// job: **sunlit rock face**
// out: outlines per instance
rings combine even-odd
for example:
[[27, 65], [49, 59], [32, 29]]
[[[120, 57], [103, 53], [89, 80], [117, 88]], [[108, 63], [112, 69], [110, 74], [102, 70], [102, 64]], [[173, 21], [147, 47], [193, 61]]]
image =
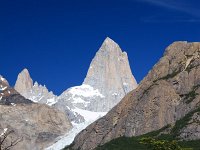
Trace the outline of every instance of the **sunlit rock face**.
[[28, 99], [32, 100], [34, 102], [47, 104], [51, 106], [52, 105], [56, 103], [57, 96], [52, 93], [54, 92], [49, 91], [46, 87], [41, 85], [36, 82], [33, 85], [33, 81], [30, 75], [28, 70], [27, 69], [23, 69], [19, 74], [17, 78], [17, 80], [15, 84], [15, 90], [17, 91], [23, 96]]
[[[161, 128], [169, 124], [173, 124], [178, 120], [190, 112], [200, 107], [200, 43], [198, 42], [191, 43], [185, 42], [175, 42], [166, 48], [164, 55], [141, 82], [136, 89], [130, 92], [112, 109], [106, 115], [93, 123], [77, 135], [70, 149], [79, 149], [84, 150], [93, 149], [99, 145], [105, 144], [107, 142], [119, 137], [124, 136], [128, 137], [141, 135]], [[192, 124], [188, 124], [181, 132], [180, 137], [184, 137], [183, 139], [199, 139], [199, 124], [194, 123]], [[192, 121], [196, 120], [198, 123], [199, 117], [198, 113], [192, 117]]]
[[129, 92], [137, 87], [137, 83], [135, 79], [132, 74], [129, 64], [128, 58], [126, 52], [122, 52], [122, 51], [118, 44], [111, 39], [110, 38], [106, 38], [102, 45], [96, 54], [91, 63], [89, 67], [87, 75], [82, 85], [69, 88], [65, 91], [58, 97], [57, 102], [54, 106], [59, 109], [65, 111], [70, 117], [73, 121], [78, 122], [84, 121], [83, 120], [81, 116], [79, 109], [92, 111], [99, 112], [108, 112], [112, 108]]
[[3, 146], [9, 146], [9, 143], [18, 139], [21, 139], [19, 143], [12, 148], [13, 150], [24, 149], [39, 150], [44, 148], [54, 143], [58, 137], [63, 135], [71, 129], [72, 125], [70, 121], [67, 116], [63, 112], [44, 104], [39, 104], [25, 98], [17, 92], [14, 88], [10, 87], [6, 79], [0, 76], [0, 130], [0, 134], [12, 131], [12, 132], [6, 139], [4, 143], [3, 141]]
[[129, 63], [127, 53], [122, 51], [118, 44], [113, 41], [112, 39], [108, 38], [106, 38], [102, 45], [96, 54], [91, 63], [86, 77], [83, 83], [84, 84], [89, 85], [95, 89], [98, 89], [99, 93], [103, 94], [101, 95], [100, 95], [98, 99], [93, 100], [88, 106], [89, 109], [92, 109], [96, 111], [108, 111], [114, 106], [129, 92], [137, 87], [137, 83], [135, 79], [132, 74]]

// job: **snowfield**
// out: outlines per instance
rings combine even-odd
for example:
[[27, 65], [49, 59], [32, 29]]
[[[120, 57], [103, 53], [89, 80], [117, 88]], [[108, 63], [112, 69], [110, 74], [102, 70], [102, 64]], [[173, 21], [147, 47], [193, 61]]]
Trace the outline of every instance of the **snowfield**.
[[59, 138], [58, 141], [51, 146], [45, 149], [46, 150], [60, 150], [64, 148], [65, 146], [70, 145], [73, 141], [75, 137], [78, 133], [84, 129], [89, 125], [101, 117], [103, 117], [108, 112], [93, 112], [77, 108], [76, 108], [74, 109], [73, 110], [73, 111], [78, 113], [82, 115], [85, 119], [86, 121], [83, 123], [78, 124], [74, 123], [71, 124], [73, 124], [73, 128], [65, 135]]

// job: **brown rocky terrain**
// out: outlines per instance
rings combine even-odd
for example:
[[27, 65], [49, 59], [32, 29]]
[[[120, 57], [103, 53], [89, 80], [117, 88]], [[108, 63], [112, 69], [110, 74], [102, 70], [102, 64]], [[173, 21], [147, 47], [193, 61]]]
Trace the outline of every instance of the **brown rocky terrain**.
[[[144, 134], [161, 128], [169, 124], [172, 124], [179, 119], [185, 116], [186, 114], [200, 106], [200, 43], [176, 42], [167, 47], [163, 57], [159, 61], [141, 82], [136, 90], [134, 90], [125, 96], [120, 103], [111, 110], [107, 115], [88, 126], [87, 128], [77, 135], [73, 143], [69, 149], [75, 149], [88, 150], [93, 149], [99, 145], [102, 145], [107, 142], [118, 137], [125, 136], [130, 137]], [[199, 124], [195, 125], [194, 122], [191, 128], [189, 124], [184, 131], [186, 132], [190, 130], [194, 133], [199, 130]], [[196, 139], [200, 137], [193, 134], [187, 134], [184, 139]], [[199, 119], [198, 115], [194, 115], [194, 121]]]
[[8, 82], [1, 75], [0, 78], [0, 134], [0, 138], [6, 130], [6, 132], [13, 131], [6, 139], [3, 143], [4, 148], [9, 145], [11, 141], [15, 141], [16, 139], [20, 139], [20, 142], [10, 149], [14, 150], [38, 150], [43, 149], [51, 144], [55, 142], [56, 138], [64, 134], [70, 130], [72, 126], [65, 114], [59, 111], [44, 104], [36, 104], [20, 95], [19, 93], [9, 86]]

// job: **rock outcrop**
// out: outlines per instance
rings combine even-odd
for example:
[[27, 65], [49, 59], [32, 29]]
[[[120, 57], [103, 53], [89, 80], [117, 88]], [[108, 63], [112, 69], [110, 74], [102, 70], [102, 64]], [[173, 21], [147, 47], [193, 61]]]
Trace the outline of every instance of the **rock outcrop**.
[[28, 99], [32, 100], [34, 102], [46, 104], [50, 105], [50, 106], [56, 103], [57, 96], [52, 93], [54, 92], [49, 92], [45, 85], [43, 86], [39, 84], [36, 81], [33, 85], [33, 81], [30, 75], [28, 70], [26, 69], [25, 69], [18, 75], [17, 80], [14, 87], [17, 92], [18, 92], [23, 96]]
[[16, 88], [14, 89], [22, 95], [22, 96], [26, 97], [27, 94], [25, 93], [30, 90], [31, 90], [33, 86], [33, 82], [27, 69], [26, 68], [20, 73], [18, 74], [20, 75], [18, 75], [16, 83], [14, 88]]
[[179, 138], [185, 140], [199, 140], [200, 138], [200, 108], [199, 111], [193, 114], [192, 116], [185, 126], [185, 127], [182, 128], [180, 132]]
[[[101, 94], [102, 94], [102, 98], [93, 100], [89, 106], [87, 107], [91, 107], [88, 109], [95, 109], [95, 111], [104, 110], [104, 111], [108, 111], [114, 106], [129, 92], [137, 87], [137, 83], [135, 79], [132, 74], [129, 63], [127, 53], [122, 51], [118, 44], [113, 41], [112, 39], [108, 38], [106, 38], [99, 50], [96, 54], [90, 65], [87, 75], [83, 83], [84, 84], [89, 85], [95, 89], [98, 89]], [[98, 107], [94, 108], [95, 105], [98, 105]]]
[[69, 149], [73, 149], [90, 150], [109, 141], [118, 137], [125, 136], [130, 137], [144, 134], [161, 128], [176, 121], [186, 115], [186, 114], [200, 106], [200, 43], [176, 42], [168, 47], [165, 52], [164, 55], [143, 80], [142, 80], [137, 89], [127, 94], [117, 106], [116, 106], [105, 116], [93, 123], [80, 133], [77, 136]]
[[19, 143], [11, 148], [12, 150], [27, 149], [35, 150], [39, 150], [43, 149], [51, 144], [55, 142], [56, 138], [64, 134], [70, 130], [72, 126], [70, 122], [64, 113], [48, 106], [49, 105], [35, 103], [30, 100], [26, 99], [22, 96], [15, 90], [9, 86], [8, 82], [1, 75], [0, 78], [0, 121], [0, 132], [2, 137], [4, 132], [8, 132], [12, 131], [10, 135], [6, 139], [3, 143], [4, 146], [9, 145], [11, 141], [15, 141], [16, 139], [20, 139]]

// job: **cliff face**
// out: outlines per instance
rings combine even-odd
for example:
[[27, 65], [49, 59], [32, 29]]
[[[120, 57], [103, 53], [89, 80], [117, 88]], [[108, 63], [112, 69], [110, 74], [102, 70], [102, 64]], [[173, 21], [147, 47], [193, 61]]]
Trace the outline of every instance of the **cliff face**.
[[107, 115], [93, 123], [80, 133], [78, 135], [71, 146], [71, 149], [83, 149], [87, 150], [92, 149], [113, 139], [122, 136], [135, 136], [159, 129], [168, 124], [174, 123], [176, 121], [192, 110], [193, 110], [200, 106], [200, 43], [175, 42], [166, 49], [164, 55], [148, 74], [139, 85], [137, 89], [127, 94], [118, 105], [113, 108]]
[[97, 106], [97, 103], [100, 108], [97, 108], [102, 111], [102, 110], [107, 111], [111, 109], [114, 106], [129, 92], [137, 87], [137, 83], [135, 79], [132, 74], [129, 63], [127, 53], [122, 51], [118, 44], [113, 41], [112, 39], [108, 38], [106, 38], [99, 50], [96, 54], [90, 65], [87, 75], [83, 83], [84, 84], [92, 86], [94, 89], [98, 89], [99, 91], [104, 97], [101, 99], [94, 100], [94, 104], [91, 104], [91, 107], [96, 104]]
[[26, 91], [27, 91], [31, 90], [33, 86], [33, 82], [27, 69], [24, 69], [18, 76], [16, 83], [14, 89], [15, 87], [15, 90], [21, 94], [21, 95], [26, 96]]
[[70, 88], [63, 92], [58, 98], [56, 106], [58, 109], [61, 106], [59, 105], [68, 106], [72, 109], [78, 108], [81, 109], [98, 112], [107, 112], [112, 108], [129, 92], [137, 87], [137, 83], [131, 71], [128, 59], [127, 53], [122, 51], [118, 44], [111, 39], [110, 38], [106, 38], [90, 64], [87, 75], [82, 85]]

